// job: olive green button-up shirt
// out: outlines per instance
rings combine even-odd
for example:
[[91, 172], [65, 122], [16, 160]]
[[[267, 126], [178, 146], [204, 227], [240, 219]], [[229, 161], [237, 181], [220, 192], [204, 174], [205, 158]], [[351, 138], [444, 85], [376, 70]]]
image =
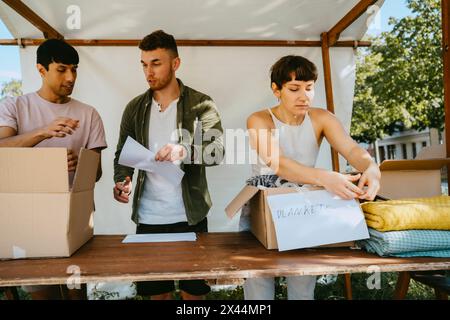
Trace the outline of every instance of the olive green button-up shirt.
[[[206, 217], [212, 204], [207, 184], [205, 167], [219, 164], [222, 160], [224, 155], [223, 136], [223, 131], [217, 107], [210, 97], [187, 86], [177, 79], [180, 87], [180, 96], [177, 106], [177, 130], [179, 143], [187, 149], [188, 155], [182, 163], [181, 168], [185, 174], [182, 180], [182, 195], [189, 225], [195, 225]], [[120, 134], [114, 160], [114, 179], [116, 183], [124, 180], [126, 176], [132, 177], [135, 169], [117, 163], [124, 144], [128, 135], [144, 146], [148, 148], [150, 111], [153, 93], [151, 88], [129, 102], [124, 111], [120, 127]], [[144, 182], [147, 177], [145, 171], [139, 170], [137, 179], [134, 183], [134, 195], [132, 209], [132, 220], [138, 225], [138, 212], [139, 204], [143, 190]]]

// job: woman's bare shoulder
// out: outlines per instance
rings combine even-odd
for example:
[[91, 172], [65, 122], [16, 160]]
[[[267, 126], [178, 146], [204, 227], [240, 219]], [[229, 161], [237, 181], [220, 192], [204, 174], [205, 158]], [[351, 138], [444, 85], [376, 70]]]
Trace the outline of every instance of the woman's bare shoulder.
[[273, 126], [273, 122], [270, 114], [267, 108], [262, 110], [258, 111], [251, 114], [247, 119], [247, 127], [250, 128], [265, 127], [272, 128]]
[[321, 123], [336, 119], [335, 115], [326, 109], [318, 107], [313, 107], [308, 110], [308, 113], [311, 119], [315, 122], [319, 122]]

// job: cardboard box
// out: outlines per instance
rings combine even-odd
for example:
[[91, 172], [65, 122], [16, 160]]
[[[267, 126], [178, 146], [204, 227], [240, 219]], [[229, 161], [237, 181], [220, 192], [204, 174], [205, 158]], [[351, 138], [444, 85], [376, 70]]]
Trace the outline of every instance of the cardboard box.
[[92, 237], [93, 233], [94, 189], [99, 156], [96, 152], [84, 149], [80, 152], [73, 185], [70, 190], [67, 163], [67, 150], [63, 148], [0, 148], [0, 258], [64, 257], [68, 257]]
[[[251, 231], [258, 240], [268, 249], [278, 249], [275, 227], [269, 206], [268, 207], [267, 197], [271, 195], [291, 193], [297, 192], [292, 188], [269, 188], [261, 190], [253, 186], [245, 186], [241, 191], [230, 203], [225, 210], [226, 214], [231, 218], [242, 208], [247, 201], [250, 201], [250, 211]], [[352, 241], [348, 242], [338, 243], [320, 246], [318, 247], [352, 247], [356, 244]]]
[[445, 166], [450, 164], [450, 158], [446, 158], [444, 145], [430, 147], [424, 148], [418, 156], [413, 160], [386, 160], [382, 162], [380, 166], [381, 174], [381, 186], [378, 194], [383, 197], [389, 199], [413, 198], [420, 197], [430, 197], [442, 194], [441, 187], [441, 169]]

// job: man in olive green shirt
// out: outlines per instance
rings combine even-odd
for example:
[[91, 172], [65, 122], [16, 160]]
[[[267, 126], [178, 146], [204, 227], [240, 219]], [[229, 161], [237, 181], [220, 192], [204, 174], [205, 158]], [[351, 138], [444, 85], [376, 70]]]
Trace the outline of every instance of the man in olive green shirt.
[[[183, 84], [174, 74], [181, 64], [174, 36], [158, 30], [145, 37], [140, 43], [142, 67], [150, 89], [129, 102], [123, 114], [120, 130], [120, 134], [114, 161], [114, 197], [118, 202], [127, 203], [131, 192], [131, 178], [135, 169], [118, 164], [118, 159], [128, 135], [156, 154], [155, 161], [169, 161], [180, 167], [184, 174], [181, 184], [175, 186], [158, 173], [139, 170], [133, 200], [132, 219], [137, 225], [137, 233], [207, 232], [207, 215], [211, 205], [211, 201], [207, 186], [205, 167], [219, 164], [224, 157], [223, 132], [217, 107], [210, 97]], [[137, 282], [138, 294], [152, 296], [152, 299], [171, 299], [174, 288], [174, 281]], [[204, 280], [179, 281], [182, 299], [201, 299], [210, 289]]]

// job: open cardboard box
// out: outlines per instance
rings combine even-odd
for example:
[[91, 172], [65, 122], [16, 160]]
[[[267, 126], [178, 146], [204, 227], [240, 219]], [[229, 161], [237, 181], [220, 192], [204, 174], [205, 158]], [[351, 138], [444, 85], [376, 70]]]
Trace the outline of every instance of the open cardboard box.
[[[268, 249], [278, 249], [278, 245], [276, 235], [276, 231], [270, 209], [268, 204], [267, 197], [271, 195], [291, 193], [297, 192], [296, 189], [283, 187], [277, 188], [267, 188], [262, 190], [253, 186], [245, 186], [241, 191], [228, 205], [225, 210], [226, 214], [231, 218], [242, 208], [247, 201], [250, 201], [250, 211], [251, 231], [258, 240]], [[349, 242], [338, 243], [319, 246], [320, 247], [353, 247], [355, 244], [353, 240]], [[310, 190], [320, 190], [320, 188], [313, 188]]]
[[68, 257], [90, 239], [93, 235], [94, 189], [99, 156], [96, 152], [84, 149], [80, 152], [76, 171], [72, 188], [70, 190], [67, 163], [67, 148], [0, 148], [0, 258], [64, 257]]
[[441, 169], [445, 166], [450, 164], [450, 158], [445, 158], [445, 150], [443, 144], [438, 146], [424, 148], [418, 156], [413, 160], [386, 160], [382, 162], [380, 166], [381, 174], [381, 187], [378, 193], [381, 196], [388, 199], [427, 197], [437, 196], [442, 194], [441, 187]]
[[[424, 148], [415, 160], [384, 160], [380, 166], [381, 174], [381, 187], [378, 194], [385, 198], [392, 199], [420, 197], [429, 197], [441, 194], [441, 169], [446, 165], [450, 165], [450, 158], [445, 158], [445, 152], [444, 145]], [[241, 191], [230, 203], [225, 210], [228, 217], [232, 218], [244, 205], [248, 201], [250, 201], [250, 211], [251, 231], [260, 242], [268, 249], [278, 249], [275, 229], [267, 199], [268, 195], [296, 192], [293, 188], [269, 188], [262, 190], [252, 186], [245, 186]], [[319, 247], [350, 247], [354, 246], [354, 242], [345, 242], [321, 246]]]

